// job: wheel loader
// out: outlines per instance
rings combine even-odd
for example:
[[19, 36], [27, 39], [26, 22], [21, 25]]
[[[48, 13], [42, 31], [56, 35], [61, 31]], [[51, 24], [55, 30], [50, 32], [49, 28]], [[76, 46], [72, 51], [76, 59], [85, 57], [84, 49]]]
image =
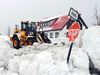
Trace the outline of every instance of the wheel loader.
[[19, 29], [18, 25], [15, 25], [15, 31], [13, 35], [11, 36], [10, 37], [11, 42], [12, 40], [13, 46], [16, 50], [17, 49], [21, 48], [22, 46], [33, 45], [34, 43], [35, 42], [42, 43], [40, 44], [45, 43], [51, 43], [51, 40], [47, 37], [43, 31], [39, 32], [36, 31], [36, 26], [37, 22], [31, 22], [27, 21], [25, 22], [21, 22], [21, 28]]

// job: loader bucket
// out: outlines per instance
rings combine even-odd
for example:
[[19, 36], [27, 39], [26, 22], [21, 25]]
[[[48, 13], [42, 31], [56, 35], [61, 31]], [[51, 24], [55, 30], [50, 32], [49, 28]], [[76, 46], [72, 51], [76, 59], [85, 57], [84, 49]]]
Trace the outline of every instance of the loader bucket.
[[51, 41], [47, 36], [46, 36], [44, 32], [42, 32], [41, 35], [42, 38], [44, 43], [49, 43], [50, 45]]
[[42, 43], [49, 43], [50, 45], [51, 41], [47, 36], [46, 36], [44, 32], [38, 32], [37, 35], [37, 42]]

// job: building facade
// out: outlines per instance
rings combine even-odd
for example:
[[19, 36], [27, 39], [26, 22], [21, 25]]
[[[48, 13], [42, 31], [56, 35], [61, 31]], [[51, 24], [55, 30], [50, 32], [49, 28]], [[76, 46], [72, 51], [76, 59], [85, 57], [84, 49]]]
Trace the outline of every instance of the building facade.
[[52, 17], [44, 19], [42, 19], [37, 27], [39, 29], [36, 31], [44, 31], [47, 36], [52, 39], [53, 38], [66, 37], [67, 31], [67, 22], [68, 22], [70, 18], [66, 15], [59, 15], [61, 16]]

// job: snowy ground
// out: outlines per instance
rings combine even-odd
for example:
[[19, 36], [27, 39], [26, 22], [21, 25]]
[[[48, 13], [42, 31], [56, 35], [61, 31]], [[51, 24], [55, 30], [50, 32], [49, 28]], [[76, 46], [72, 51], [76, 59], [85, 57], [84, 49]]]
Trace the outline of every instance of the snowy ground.
[[[89, 60], [87, 54], [88, 53], [90, 57], [96, 60], [98, 60], [97, 62], [93, 61], [96, 67], [99, 68], [100, 68], [98, 63], [100, 63], [99, 58], [100, 60], [100, 52], [98, 53], [99, 48], [100, 50], [100, 41], [98, 41], [100, 35], [97, 35], [99, 31], [100, 33], [100, 27], [98, 28], [94, 27], [96, 28], [91, 28], [84, 33], [86, 33], [83, 37], [83, 46], [82, 48], [78, 48], [78, 46], [74, 44], [71, 55], [70, 62], [68, 65], [66, 60], [69, 48], [69, 45], [67, 44], [64, 45], [60, 43], [56, 45], [52, 44], [45, 44], [47, 43], [42, 44], [36, 43], [32, 46], [25, 47], [18, 50], [12, 48], [11, 45], [11, 44], [7, 36], [0, 36], [0, 75], [90, 75], [89, 72]], [[95, 37], [91, 34], [89, 35], [89, 31], [90, 32], [92, 33], [95, 29], [97, 31], [95, 32], [94, 33]], [[87, 40], [87, 34], [88, 36], [93, 37], [87, 41]], [[90, 51], [93, 47], [94, 49], [93, 48], [92, 52]], [[96, 41], [92, 42], [93, 40], [98, 40]], [[99, 44], [97, 46], [96, 42], [97, 43]], [[94, 55], [91, 55], [91, 53], [94, 54]], [[93, 45], [90, 44], [93, 43]], [[95, 55], [96, 52], [97, 55]], [[94, 51], [95, 48], [95, 53]], [[96, 48], [95, 47], [96, 44]]]

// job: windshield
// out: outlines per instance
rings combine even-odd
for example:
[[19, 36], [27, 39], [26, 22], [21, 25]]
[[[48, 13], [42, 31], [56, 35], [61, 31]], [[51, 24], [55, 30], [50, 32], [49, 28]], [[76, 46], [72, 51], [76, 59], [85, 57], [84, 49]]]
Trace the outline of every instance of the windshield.
[[32, 31], [32, 32], [36, 31], [36, 23], [34, 22], [29, 23], [27, 22], [22, 22], [21, 25], [21, 30], [28, 31]]
[[30, 27], [29, 27], [31, 31], [36, 31], [36, 23], [35, 22], [31, 22], [30, 25]]

